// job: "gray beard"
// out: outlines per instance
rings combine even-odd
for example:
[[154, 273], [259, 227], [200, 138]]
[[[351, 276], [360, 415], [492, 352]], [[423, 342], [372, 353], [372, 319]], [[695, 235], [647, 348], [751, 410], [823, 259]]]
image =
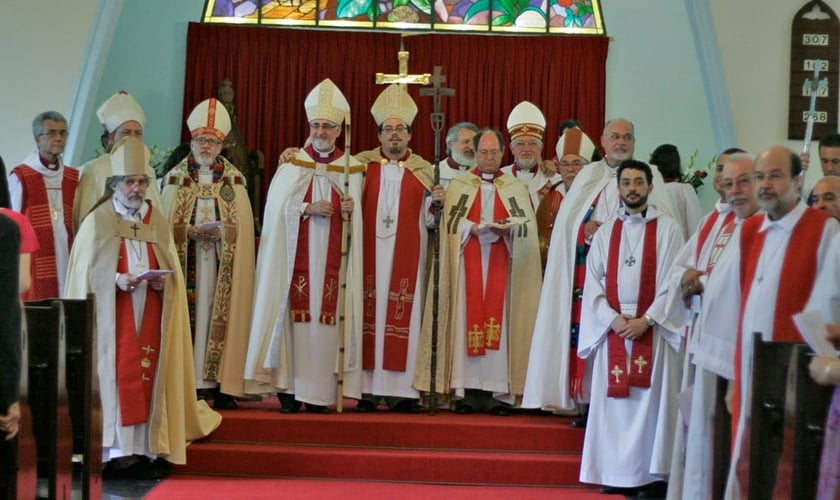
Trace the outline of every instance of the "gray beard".
[[451, 151], [451, 156], [454, 161], [460, 165], [464, 165], [472, 168], [477, 165], [477, 161], [475, 157], [471, 158], [468, 158], [459, 152], [455, 151]]

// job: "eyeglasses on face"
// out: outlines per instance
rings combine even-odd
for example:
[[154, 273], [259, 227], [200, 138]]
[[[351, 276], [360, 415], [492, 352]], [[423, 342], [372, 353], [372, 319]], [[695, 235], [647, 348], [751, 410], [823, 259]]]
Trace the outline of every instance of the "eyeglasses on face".
[[309, 125], [311, 129], [316, 129], [314, 130], [320, 129], [324, 130], [329, 131], [336, 129], [339, 125], [331, 123], [311, 122]]
[[199, 145], [207, 145], [218, 146], [223, 143], [217, 139], [211, 138], [198, 137], [193, 139], [194, 142]]
[[51, 129], [38, 134], [39, 137], [47, 136], [51, 138], [59, 137], [66, 138], [69, 133], [67, 129], [59, 130], [55, 130]]
[[477, 151], [477, 153], [482, 156], [488, 156], [495, 157], [500, 155], [501, 154], [501, 150], [497, 149], [493, 149], [489, 150], [485, 149], [481, 149]]
[[386, 133], [390, 133], [395, 132], [403, 133], [407, 132], [408, 128], [404, 125], [390, 126], [391, 125], [382, 127], [382, 131]]

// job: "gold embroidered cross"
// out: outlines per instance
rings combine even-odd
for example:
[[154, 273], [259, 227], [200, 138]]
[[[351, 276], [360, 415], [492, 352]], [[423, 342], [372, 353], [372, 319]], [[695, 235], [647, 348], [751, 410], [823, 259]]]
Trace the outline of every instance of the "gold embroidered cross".
[[482, 346], [483, 346], [484, 342], [483, 343], [484, 332], [479, 329], [479, 324], [474, 324], [473, 329], [468, 332], [468, 348], [474, 353], [479, 353]]
[[494, 317], [489, 318], [489, 322], [485, 323], [486, 339], [486, 345], [489, 346], [500, 340], [501, 325], [497, 323]]
[[624, 370], [619, 367], [619, 365], [615, 365], [613, 369], [612, 369], [610, 373], [615, 377], [615, 383], [619, 383], [620, 381], [620, 376], [624, 374]]
[[648, 363], [643, 356], [640, 355], [637, 359], [635, 359], [633, 363], [638, 367], [638, 372], [639, 374], [643, 373], [644, 368]]

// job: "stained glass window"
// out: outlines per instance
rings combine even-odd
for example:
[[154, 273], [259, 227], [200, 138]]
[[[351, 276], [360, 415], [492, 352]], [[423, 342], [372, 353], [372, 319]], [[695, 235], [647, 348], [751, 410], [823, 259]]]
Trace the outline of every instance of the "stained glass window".
[[207, 0], [202, 20], [206, 23], [218, 23], [333, 27], [348, 28], [438, 31], [544, 33], [598, 35], [605, 34], [599, 0]]

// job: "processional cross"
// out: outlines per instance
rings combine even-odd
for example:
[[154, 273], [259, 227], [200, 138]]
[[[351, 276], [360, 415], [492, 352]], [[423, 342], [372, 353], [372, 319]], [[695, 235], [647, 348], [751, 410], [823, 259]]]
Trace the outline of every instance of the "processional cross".
[[409, 52], [405, 50], [401, 38], [400, 45], [400, 49], [398, 52], [398, 74], [393, 74], [375, 73], [375, 83], [380, 85], [399, 84], [404, 90], [407, 84], [416, 84], [429, 85], [431, 74], [420, 74], [412, 75], [408, 73], [408, 68]]
[[[440, 222], [444, 204], [436, 200], [433, 204], [434, 210], [433, 241], [433, 270], [432, 323], [429, 398], [430, 415], [434, 415], [436, 408], [436, 385], [439, 295], [440, 265]], [[441, 87], [447, 78], [441, 74], [441, 66], [434, 66], [434, 75], [430, 79], [432, 87], [420, 88], [420, 96], [431, 96], [433, 100], [433, 111], [430, 116], [431, 124], [434, 134], [434, 168], [433, 185], [440, 185], [441, 138], [445, 117], [441, 107], [441, 97], [455, 95], [455, 90]], [[473, 341], [474, 332], [470, 332], [470, 341]], [[463, 203], [465, 194], [461, 199]]]

